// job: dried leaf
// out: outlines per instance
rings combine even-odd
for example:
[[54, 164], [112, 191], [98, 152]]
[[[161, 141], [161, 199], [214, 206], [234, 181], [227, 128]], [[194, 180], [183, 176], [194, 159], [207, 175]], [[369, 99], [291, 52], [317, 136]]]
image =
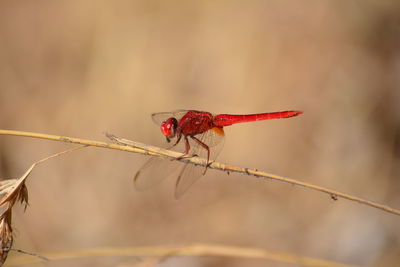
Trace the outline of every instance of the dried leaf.
[[[0, 201], [0, 267], [3, 265], [7, 258], [8, 252], [11, 249], [13, 241], [11, 222], [12, 214], [12, 209], [15, 203], [19, 200], [22, 205], [25, 205], [25, 211], [29, 204], [28, 199], [28, 190], [25, 184], [27, 178], [36, 165], [42, 163], [51, 158], [79, 149], [84, 147], [75, 147], [52, 155], [35, 162], [30, 167], [20, 178], [16, 179], [9, 179], [0, 181], [0, 197], [3, 197]], [[35, 255], [34, 253], [29, 255]]]
[[12, 212], [11, 206], [8, 206], [6, 210], [0, 215], [0, 266], [2, 266], [6, 260], [8, 255], [8, 253], [12, 246], [13, 240], [11, 224]]
[[[13, 206], [15, 202], [20, 196], [21, 192], [21, 188], [25, 187], [25, 181], [35, 166], [37, 164], [32, 164], [28, 170], [18, 179], [14, 181], [13, 185], [9, 185], [10, 189], [0, 202], [0, 206], [1, 206], [7, 202], [11, 202]], [[21, 193], [25, 196], [22, 198], [27, 200], [27, 192], [25, 193]]]
[[26, 183], [23, 183], [18, 194], [18, 200], [20, 201], [21, 205], [24, 205], [24, 212], [29, 204], [28, 200], [29, 198], [28, 194], [28, 190], [25, 184]]

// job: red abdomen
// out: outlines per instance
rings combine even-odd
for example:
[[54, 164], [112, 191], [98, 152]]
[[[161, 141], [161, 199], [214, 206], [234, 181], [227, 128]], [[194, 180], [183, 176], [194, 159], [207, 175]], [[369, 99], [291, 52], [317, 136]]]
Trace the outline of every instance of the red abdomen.
[[214, 116], [213, 120], [213, 124], [218, 127], [222, 127], [227, 126], [238, 123], [255, 121], [272, 119], [287, 118], [299, 115], [303, 113], [302, 111], [284, 111], [282, 112], [264, 113], [256, 114], [242, 115], [238, 115], [222, 114]]

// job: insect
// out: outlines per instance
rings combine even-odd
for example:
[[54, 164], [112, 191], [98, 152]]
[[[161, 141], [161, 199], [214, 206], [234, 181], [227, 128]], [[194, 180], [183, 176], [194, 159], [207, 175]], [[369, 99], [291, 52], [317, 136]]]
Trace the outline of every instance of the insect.
[[[156, 113], [152, 114], [153, 121], [159, 125], [161, 132], [165, 137], [168, 143], [175, 139], [169, 149], [173, 148], [183, 141], [185, 148], [183, 154], [176, 159], [179, 159], [190, 155], [205, 156], [207, 160], [207, 166], [204, 170], [191, 164], [181, 164], [175, 188], [175, 197], [179, 199], [187, 190], [202, 174], [204, 175], [209, 162], [217, 157], [222, 148], [224, 137], [224, 127], [239, 123], [249, 122], [272, 119], [289, 118], [302, 114], [302, 111], [288, 111], [242, 115], [238, 115], [224, 114], [214, 115], [208, 112], [192, 110], [179, 110], [177, 111]], [[152, 157], [139, 169], [134, 178], [135, 185], [138, 190], [144, 190], [157, 183], [177, 169], [175, 165], [171, 162], [158, 157]]]

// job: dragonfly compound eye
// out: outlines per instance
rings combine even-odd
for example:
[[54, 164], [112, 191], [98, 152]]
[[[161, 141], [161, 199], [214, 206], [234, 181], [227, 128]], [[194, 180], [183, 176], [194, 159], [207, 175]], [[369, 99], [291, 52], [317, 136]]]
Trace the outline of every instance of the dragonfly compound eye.
[[170, 118], [163, 122], [162, 122], [161, 126], [160, 126], [162, 134], [168, 138], [172, 138], [175, 137], [175, 133], [177, 125], [177, 120], [174, 118]]

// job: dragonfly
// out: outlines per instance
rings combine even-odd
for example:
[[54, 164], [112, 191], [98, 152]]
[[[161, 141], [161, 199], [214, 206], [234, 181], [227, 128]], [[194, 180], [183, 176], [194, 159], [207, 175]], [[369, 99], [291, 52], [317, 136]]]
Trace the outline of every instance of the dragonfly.
[[[160, 157], [151, 157], [137, 172], [134, 177], [134, 183], [137, 190], [142, 191], [152, 187], [160, 182], [165, 178], [176, 172], [177, 176], [175, 187], [175, 198], [180, 198], [201, 176], [205, 174], [210, 162], [215, 160], [222, 148], [224, 140], [224, 127], [239, 123], [251, 122], [265, 120], [287, 118], [297, 116], [303, 113], [302, 111], [285, 111], [242, 115], [224, 114], [213, 115], [211, 112], [192, 110], [176, 110], [178, 111], [156, 113], [152, 114], [152, 119], [160, 128], [162, 134], [170, 144], [166, 149], [172, 149], [176, 148], [178, 144], [184, 144], [184, 149], [183, 154], [171, 162]], [[198, 166], [183, 163], [176, 160], [192, 156], [205, 157], [208, 161], [204, 170]]]

